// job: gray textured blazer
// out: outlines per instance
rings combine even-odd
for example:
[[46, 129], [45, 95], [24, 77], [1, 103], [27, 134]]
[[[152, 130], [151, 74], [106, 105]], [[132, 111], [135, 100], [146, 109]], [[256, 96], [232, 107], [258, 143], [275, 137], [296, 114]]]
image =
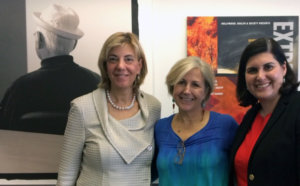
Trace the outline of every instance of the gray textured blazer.
[[151, 179], [150, 171], [152, 158], [154, 153], [154, 143], [153, 134], [154, 125], [159, 118], [160, 120], [161, 105], [159, 101], [154, 97], [141, 91], [138, 93], [137, 98], [140, 107], [140, 111], [134, 119], [128, 118], [129, 122], [138, 123], [135, 128], [127, 128], [108, 114], [106, 97], [104, 89], [98, 89], [86, 95], [79, 97], [72, 101], [67, 125], [64, 138], [64, 141], [59, 168], [57, 185], [97, 185], [101, 186], [118, 185], [135, 185], [139, 186], [150, 185]]

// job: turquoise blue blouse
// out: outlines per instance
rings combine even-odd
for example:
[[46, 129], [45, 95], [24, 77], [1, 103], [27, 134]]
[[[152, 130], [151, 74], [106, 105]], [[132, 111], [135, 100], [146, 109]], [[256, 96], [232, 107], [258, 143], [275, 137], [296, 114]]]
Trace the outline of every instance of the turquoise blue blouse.
[[[229, 152], [234, 135], [238, 126], [235, 120], [229, 115], [222, 114], [211, 111], [209, 120], [206, 126], [202, 129], [183, 142], [170, 126], [173, 119], [174, 115], [159, 120], [155, 127], [155, 139], [158, 150], [158, 154], [156, 164], [159, 177], [159, 186], [228, 186], [228, 176], [229, 172], [228, 167], [229, 159], [228, 161]], [[180, 165], [180, 160], [182, 161]]]

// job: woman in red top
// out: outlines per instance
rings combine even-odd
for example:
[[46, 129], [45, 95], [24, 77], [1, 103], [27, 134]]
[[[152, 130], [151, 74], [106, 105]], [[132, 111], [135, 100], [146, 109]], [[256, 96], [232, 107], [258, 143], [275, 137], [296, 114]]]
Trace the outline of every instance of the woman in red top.
[[297, 90], [298, 84], [296, 76], [289, 65], [282, 49], [278, 43], [270, 38], [261, 38], [254, 41], [247, 46], [242, 55], [238, 72], [237, 93], [237, 97], [241, 106], [252, 106], [246, 114], [238, 130], [232, 147], [231, 160], [231, 172], [230, 185], [247, 186], [300, 186], [300, 94]]

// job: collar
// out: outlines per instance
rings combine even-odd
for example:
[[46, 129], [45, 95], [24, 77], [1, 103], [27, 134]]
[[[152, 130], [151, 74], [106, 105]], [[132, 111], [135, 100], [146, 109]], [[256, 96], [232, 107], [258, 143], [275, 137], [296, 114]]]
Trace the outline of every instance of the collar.
[[[108, 122], [108, 114], [106, 96], [104, 89], [98, 88], [93, 93], [93, 98], [99, 121], [104, 133], [108, 140], [114, 148], [120, 155], [125, 162], [129, 164], [152, 143], [153, 137], [153, 132], [152, 128], [144, 125], [141, 129], [145, 131], [145, 138], [143, 139], [138, 138], [131, 132], [122, 125], [113, 125]], [[140, 105], [141, 112], [146, 124], [148, 119], [149, 113], [148, 107], [142, 92], [138, 92], [137, 98]], [[123, 145], [125, 141], [126, 145]], [[134, 148], [128, 148], [129, 146]]]
[[62, 68], [69, 65], [74, 65], [75, 63], [73, 61], [73, 57], [69, 55], [61, 55], [63, 56], [58, 56], [47, 58], [41, 61], [41, 65], [42, 67], [40, 68]]

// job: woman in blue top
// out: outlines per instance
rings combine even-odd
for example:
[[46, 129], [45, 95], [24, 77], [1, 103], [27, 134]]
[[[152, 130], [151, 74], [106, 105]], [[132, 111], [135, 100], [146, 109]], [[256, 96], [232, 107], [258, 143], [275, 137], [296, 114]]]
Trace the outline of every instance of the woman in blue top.
[[220, 186], [227, 185], [228, 181], [228, 166], [229, 162], [228, 157], [229, 150], [238, 125], [234, 119], [229, 115], [222, 114], [204, 109], [205, 104], [213, 90], [214, 84], [214, 74], [210, 66], [197, 57], [191, 56], [178, 61], [171, 69], [166, 79], [168, 89], [179, 109], [179, 112], [168, 117], [159, 120], [155, 127], [155, 139], [158, 150], [156, 164], [158, 172], [160, 186]]

